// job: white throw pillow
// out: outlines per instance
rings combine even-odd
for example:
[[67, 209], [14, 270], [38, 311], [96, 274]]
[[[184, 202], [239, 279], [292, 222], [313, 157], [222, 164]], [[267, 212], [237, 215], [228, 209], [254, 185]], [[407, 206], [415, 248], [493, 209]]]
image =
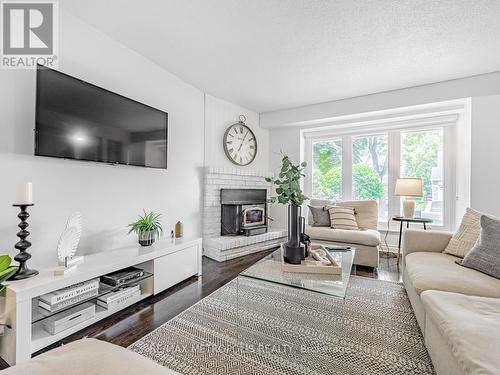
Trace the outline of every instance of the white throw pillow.
[[481, 227], [480, 222], [482, 214], [474, 209], [467, 208], [466, 212], [458, 229], [453, 236], [443, 252], [452, 255], [462, 258], [474, 247], [480, 235]]
[[330, 215], [331, 228], [335, 229], [354, 230], [359, 230], [355, 215], [355, 210], [351, 207], [332, 206], [327, 208]]

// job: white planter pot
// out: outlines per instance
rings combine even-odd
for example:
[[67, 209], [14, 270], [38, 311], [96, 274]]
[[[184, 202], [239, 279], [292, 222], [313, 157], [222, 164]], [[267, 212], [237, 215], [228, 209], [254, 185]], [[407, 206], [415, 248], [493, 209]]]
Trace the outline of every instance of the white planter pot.
[[139, 232], [138, 235], [138, 241], [141, 246], [148, 246], [152, 245], [155, 241], [156, 237], [154, 232], [153, 231], [149, 231], [147, 232]]

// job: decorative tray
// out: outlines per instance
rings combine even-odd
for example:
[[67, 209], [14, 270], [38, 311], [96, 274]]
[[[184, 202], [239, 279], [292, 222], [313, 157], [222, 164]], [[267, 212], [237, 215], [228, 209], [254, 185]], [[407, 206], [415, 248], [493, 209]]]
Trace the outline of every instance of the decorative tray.
[[[283, 256], [283, 245], [281, 248], [281, 263], [282, 271], [287, 272], [303, 273], [322, 274], [329, 274], [336, 275], [341, 274], [342, 270], [341, 266], [338, 263], [334, 265], [319, 261], [315, 259], [311, 256], [309, 256], [299, 264], [290, 264], [285, 262]], [[324, 249], [322, 245], [311, 244], [311, 249]]]

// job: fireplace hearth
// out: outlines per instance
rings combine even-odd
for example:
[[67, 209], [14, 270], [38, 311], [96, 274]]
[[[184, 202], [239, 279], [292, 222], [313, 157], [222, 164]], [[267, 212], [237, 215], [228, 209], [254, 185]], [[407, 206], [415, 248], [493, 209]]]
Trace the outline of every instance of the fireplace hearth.
[[240, 235], [251, 236], [266, 233], [268, 229], [267, 216], [267, 189], [221, 189], [220, 193], [221, 199], [221, 236], [233, 236]]

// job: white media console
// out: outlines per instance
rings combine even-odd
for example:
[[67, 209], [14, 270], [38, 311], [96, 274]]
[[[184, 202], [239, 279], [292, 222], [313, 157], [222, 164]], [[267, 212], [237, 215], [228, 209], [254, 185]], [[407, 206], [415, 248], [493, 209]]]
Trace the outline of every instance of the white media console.
[[[6, 293], [3, 319], [3, 323], [7, 324], [12, 328], [5, 328], [4, 333], [0, 338], [0, 355], [8, 364], [13, 365], [30, 359], [32, 354], [70, 335], [135, 303], [148, 297], [159, 293], [192, 276], [201, 275], [202, 269], [202, 239], [187, 240], [181, 239], [172, 240], [168, 239], [159, 241], [151, 246], [146, 247], [134, 246], [102, 252], [86, 256], [84, 263], [78, 265], [78, 269], [66, 276], [53, 276], [53, 268], [41, 270], [38, 276], [29, 279], [9, 282]], [[126, 268], [131, 265], [153, 274], [139, 282], [141, 292], [140, 296], [122, 306], [118, 309], [110, 310], [97, 306], [95, 316], [57, 334], [53, 335], [44, 330], [42, 325], [43, 319], [40, 315], [38, 304], [38, 296], [51, 292], [116, 271]]]

